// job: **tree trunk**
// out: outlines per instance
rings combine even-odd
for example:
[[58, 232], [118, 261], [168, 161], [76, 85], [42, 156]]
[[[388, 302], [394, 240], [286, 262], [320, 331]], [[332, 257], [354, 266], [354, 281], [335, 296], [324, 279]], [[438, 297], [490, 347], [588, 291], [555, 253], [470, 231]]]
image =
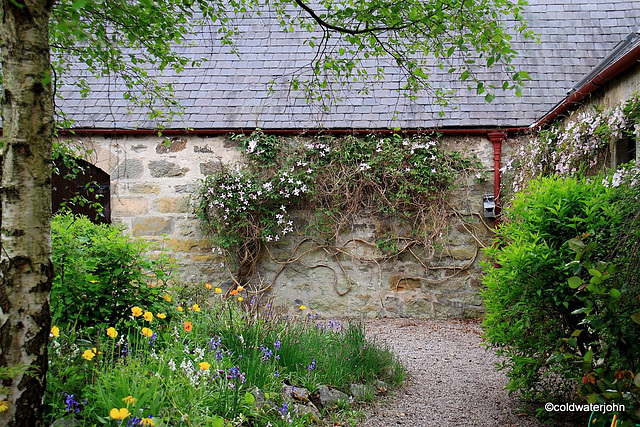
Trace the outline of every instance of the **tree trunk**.
[[2, 65], [2, 107], [3, 145], [1, 207], [0, 304], [0, 367], [21, 367], [27, 369], [2, 382], [9, 391], [0, 400], [8, 400], [8, 409], [0, 414], [0, 426], [43, 426], [43, 407], [47, 362], [47, 348], [50, 325], [49, 298], [53, 272], [50, 243], [51, 193], [51, 167], [53, 128], [53, 103], [50, 73], [49, 32], [48, 28], [50, 15], [54, 0], [0, 0], [0, 45]]

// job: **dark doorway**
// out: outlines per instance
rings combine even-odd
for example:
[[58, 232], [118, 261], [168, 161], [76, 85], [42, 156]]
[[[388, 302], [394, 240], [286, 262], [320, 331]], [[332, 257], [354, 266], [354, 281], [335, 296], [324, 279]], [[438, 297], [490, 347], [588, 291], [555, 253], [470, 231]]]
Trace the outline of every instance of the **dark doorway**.
[[60, 211], [63, 207], [69, 209], [72, 213], [86, 215], [93, 223], [111, 224], [110, 207], [110, 175], [99, 168], [81, 159], [75, 159], [67, 164], [58, 158], [54, 163], [54, 170], [52, 176], [52, 210], [54, 214]]

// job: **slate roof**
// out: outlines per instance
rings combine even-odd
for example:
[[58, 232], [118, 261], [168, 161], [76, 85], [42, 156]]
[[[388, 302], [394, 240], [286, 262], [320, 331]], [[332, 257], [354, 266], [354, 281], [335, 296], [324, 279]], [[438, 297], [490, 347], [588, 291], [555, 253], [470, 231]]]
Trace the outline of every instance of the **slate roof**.
[[[352, 91], [343, 93], [344, 99], [327, 112], [306, 102], [299, 92], [292, 91], [287, 83], [293, 71], [308, 64], [314, 52], [302, 43], [305, 33], [283, 33], [275, 22], [267, 15], [238, 22], [241, 36], [236, 40], [240, 58], [218, 42], [215, 29], [207, 27], [191, 37], [198, 45], [189, 49], [188, 54], [196, 58], [205, 57], [206, 61], [198, 68], [188, 68], [177, 77], [166, 78], [174, 84], [177, 97], [186, 109], [185, 117], [166, 124], [166, 128], [225, 129], [259, 128], [266, 129], [352, 128], [362, 129], [403, 128], [525, 127], [536, 121], [566, 96], [568, 91], [586, 75], [626, 37], [640, 28], [640, 1], [616, 0], [530, 0], [524, 16], [532, 30], [540, 36], [540, 43], [514, 39], [513, 46], [519, 53], [513, 64], [529, 73], [531, 77], [519, 99], [512, 93], [498, 92], [495, 100], [488, 105], [483, 98], [465, 89], [466, 84], [451, 80], [451, 76], [443, 72], [432, 75], [434, 85], [454, 86], [460, 89], [455, 109], [445, 109], [441, 118], [427, 93], [414, 100], [398, 94], [398, 73], [392, 70], [385, 82], [365, 96]], [[83, 100], [74, 88], [63, 86], [61, 107], [76, 123], [76, 127], [122, 129], [154, 129], [158, 123], [149, 120], [143, 110], [130, 110], [117, 82], [92, 79], [93, 93]], [[478, 76], [489, 81], [502, 82], [497, 68], [481, 71]], [[267, 83], [272, 80], [278, 83], [273, 94], [267, 92]], [[72, 72], [82, 73], [81, 65], [75, 65]]]

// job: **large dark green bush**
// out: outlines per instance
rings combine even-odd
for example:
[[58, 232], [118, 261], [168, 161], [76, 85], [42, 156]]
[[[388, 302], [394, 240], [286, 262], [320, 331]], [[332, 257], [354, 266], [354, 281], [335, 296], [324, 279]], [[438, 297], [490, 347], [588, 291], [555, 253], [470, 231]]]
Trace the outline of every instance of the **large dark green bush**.
[[165, 284], [171, 273], [171, 265], [167, 256], [161, 252], [157, 255], [150, 256], [151, 247], [149, 243], [126, 236], [120, 226], [94, 224], [86, 217], [69, 214], [55, 215], [52, 221], [52, 252], [55, 274], [51, 296], [51, 304], [53, 325], [70, 325], [80, 327], [93, 326], [106, 327], [115, 325], [118, 320], [130, 314], [129, 308], [133, 306], [145, 306], [150, 309], [162, 303], [162, 295]]
[[552, 177], [532, 181], [526, 190], [517, 194], [502, 226], [498, 231], [496, 245], [486, 251], [489, 261], [486, 266], [484, 298], [487, 310], [484, 326], [487, 340], [505, 360], [502, 367], [508, 370], [510, 391], [517, 391], [527, 400], [548, 400], [550, 395], [566, 399], [567, 392], [577, 390], [591, 402], [625, 402], [631, 405], [638, 397], [639, 376], [633, 377], [640, 371], [640, 326], [633, 321], [640, 309], [637, 260], [638, 246], [638, 216], [640, 203], [637, 199], [637, 188], [626, 185], [612, 186], [611, 179], [596, 177], [585, 179]]

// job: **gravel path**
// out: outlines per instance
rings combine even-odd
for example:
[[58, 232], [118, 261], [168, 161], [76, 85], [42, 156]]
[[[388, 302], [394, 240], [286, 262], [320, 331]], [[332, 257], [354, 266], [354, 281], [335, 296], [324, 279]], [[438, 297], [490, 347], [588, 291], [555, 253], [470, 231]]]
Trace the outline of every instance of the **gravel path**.
[[365, 421], [361, 423], [361, 427], [410, 426], [414, 427], [443, 426], [520, 426], [524, 427], [543, 426], [535, 418], [518, 414], [518, 401], [504, 390], [506, 379], [504, 372], [497, 372], [494, 367], [497, 357], [481, 345], [480, 324], [454, 321], [430, 321], [399, 319], [378, 319], [366, 323], [368, 336], [390, 347], [401, 359], [407, 369], [408, 377], [403, 387], [377, 402]]

